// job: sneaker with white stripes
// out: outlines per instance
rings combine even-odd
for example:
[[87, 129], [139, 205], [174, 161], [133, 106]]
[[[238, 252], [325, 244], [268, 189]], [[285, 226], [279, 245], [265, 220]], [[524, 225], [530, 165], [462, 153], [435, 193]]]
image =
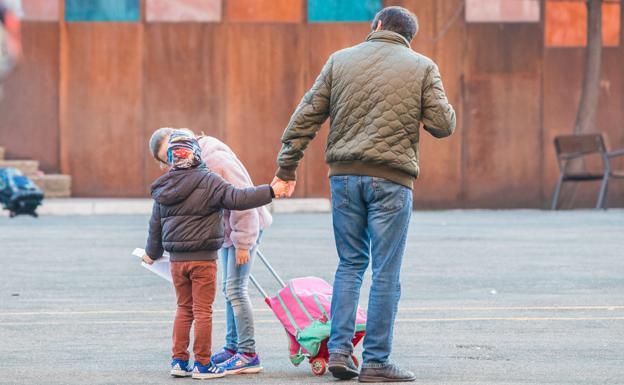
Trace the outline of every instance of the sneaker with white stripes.
[[199, 362], [195, 362], [192, 372], [192, 378], [200, 380], [209, 379], [220, 378], [225, 376], [226, 374], [224, 369], [215, 365], [211, 360], [207, 365], [203, 365]]
[[171, 363], [171, 375], [175, 377], [188, 377], [192, 375], [192, 368], [189, 367], [189, 365], [188, 361], [186, 361], [179, 359], [174, 359]]

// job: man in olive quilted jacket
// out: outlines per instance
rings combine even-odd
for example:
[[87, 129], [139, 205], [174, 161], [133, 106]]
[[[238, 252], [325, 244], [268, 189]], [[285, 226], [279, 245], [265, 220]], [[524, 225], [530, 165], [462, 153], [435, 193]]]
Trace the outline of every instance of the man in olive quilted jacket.
[[[340, 260], [335, 276], [332, 306], [332, 328], [328, 346], [330, 353], [329, 369], [336, 378], [347, 379], [359, 376], [360, 382], [414, 381], [414, 373], [399, 368], [389, 361], [397, 306], [400, 295], [400, 272], [412, 206], [412, 187], [419, 173], [418, 150], [420, 125], [437, 139], [453, 134], [456, 122], [455, 113], [445, 94], [438, 68], [432, 60], [411, 50], [410, 43], [418, 29], [416, 16], [402, 7], [383, 8], [376, 16], [372, 25], [373, 32], [362, 43], [332, 54], [312, 87], [305, 95], [292, 116], [282, 138], [282, 147], [278, 157], [278, 170], [273, 183], [289, 186], [288, 195], [294, 191], [297, 167], [309, 142], [315, 137], [322, 123], [329, 117], [331, 122], [326, 151], [326, 161], [329, 165], [335, 240]], [[368, 306], [368, 316], [361, 373], [351, 359], [356, 312], [363, 276], [369, 264], [372, 260], [372, 282]]]

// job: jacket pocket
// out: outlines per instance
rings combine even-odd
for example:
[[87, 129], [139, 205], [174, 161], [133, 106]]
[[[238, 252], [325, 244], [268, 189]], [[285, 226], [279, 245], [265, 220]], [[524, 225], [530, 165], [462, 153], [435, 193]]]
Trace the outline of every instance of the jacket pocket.
[[373, 204], [376, 208], [386, 212], [393, 212], [405, 207], [408, 189], [407, 187], [398, 184], [379, 177], [373, 177], [373, 188], [375, 200]]

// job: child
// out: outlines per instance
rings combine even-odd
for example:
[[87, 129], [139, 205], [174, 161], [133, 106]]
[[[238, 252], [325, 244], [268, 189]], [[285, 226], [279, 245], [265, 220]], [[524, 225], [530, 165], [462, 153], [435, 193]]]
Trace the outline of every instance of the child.
[[[223, 290], [226, 301], [226, 328], [225, 345], [222, 350], [212, 356], [212, 361], [225, 369], [227, 374], [244, 373], [259, 373], [262, 369], [259, 356], [256, 352], [253, 311], [248, 292], [249, 277], [254, 258], [264, 230], [272, 223], [272, 217], [266, 207], [240, 211], [224, 210], [225, 237], [223, 246], [219, 253], [222, 264]], [[252, 180], [243, 164], [226, 144], [213, 137], [203, 136], [197, 138], [202, 152], [202, 159], [210, 170], [238, 188], [253, 186]], [[174, 128], [160, 128], [154, 132], [150, 140], [150, 149], [153, 157], [165, 163], [168, 140]]]
[[[225, 224], [225, 241], [220, 253], [223, 270], [223, 291], [226, 302], [226, 335], [224, 348], [212, 357], [213, 362], [225, 369], [227, 374], [246, 373], [244, 374], [257, 373], [262, 370], [260, 358], [256, 351], [253, 310], [248, 290], [250, 272], [263, 232], [272, 223], [272, 216], [265, 207], [242, 211], [225, 210], [224, 214]], [[226, 144], [213, 137], [203, 136], [198, 139], [202, 152], [202, 157], [210, 169], [221, 176], [227, 181], [239, 188], [253, 186], [252, 180], [243, 164]]]
[[[206, 168], [201, 158], [201, 150], [195, 138], [187, 132], [175, 131], [170, 136], [166, 159], [171, 169], [152, 184], [152, 195], [154, 203], [144, 261], [150, 263], [160, 258], [165, 250], [170, 253], [171, 270], [177, 298], [177, 310], [173, 329], [172, 376], [191, 376], [196, 379], [205, 379], [223, 377], [226, 370], [215, 365], [211, 360], [212, 309], [216, 288], [216, 260], [223, 241], [223, 209], [244, 210], [269, 204], [276, 193], [267, 185], [242, 189], [237, 189]], [[192, 369], [189, 365], [189, 351], [190, 331], [193, 321], [195, 325], [193, 351], [196, 359]]]

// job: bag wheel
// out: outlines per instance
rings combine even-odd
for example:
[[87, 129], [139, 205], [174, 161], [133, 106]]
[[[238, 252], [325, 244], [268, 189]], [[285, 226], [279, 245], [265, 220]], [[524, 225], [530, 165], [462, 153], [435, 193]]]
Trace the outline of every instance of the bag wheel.
[[351, 357], [356, 367], [359, 367], [359, 362], [356, 356], [355, 355], [351, 355]]
[[314, 358], [311, 362], [311, 368], [314, 375], [321, 376], [325, 374], [327, 369], [327, 362], [325, 359], [321, 358]]

